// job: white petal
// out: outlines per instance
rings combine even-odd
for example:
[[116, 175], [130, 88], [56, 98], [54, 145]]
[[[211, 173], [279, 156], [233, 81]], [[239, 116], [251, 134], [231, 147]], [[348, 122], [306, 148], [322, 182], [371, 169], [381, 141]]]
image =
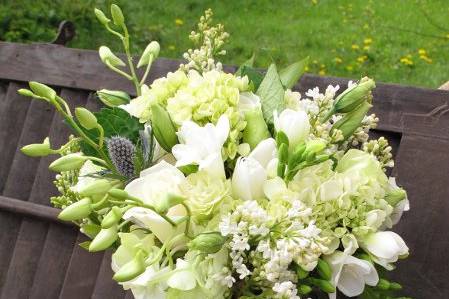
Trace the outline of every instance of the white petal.
[[344, 267], [341, 273], [339, 281], [337, 286], [340, 291], [348, 297], [352, 297], [360, 295], [364, 291], [365, 283], [362, 276], [360, 276], [358, 272], [353, 269], [348, 267]]
[[262, 167], [266, 168], [268, 164], [276, 155], [276, 142], [273, 138], [269, 138], [260, 142], [253, 150], [248, 157], [257, 160], [262, 166]]
[[210, 155], [200, 162], [199, 169], [200, 170], [204, 170], [210, 175], [215, 178], [224, 178], [225, 176], [224, 163], [220, 152], [218, 152]]
[[371, 253], [376, 256], [380, 258], [387, 259], [391, 259], [398, 255], [401, 249], [398, 245], [394, 236], [396, 234], [392, 232], [378, 232], [370, 235], [365, 242], [366, 249]]
[[188, 270], [183, 270], [181, 271], [175, 272], [167, 281], [168, 286], [172, 288], [178, 289], [184, 291], [190, 290], [196, 287], [196, 280], [192, 272]]
[[269, 180], [266, 181], [263, 187], [264, 193], [268, 199], [274, 199], [276, 195], [277, 195], [286, 191], [287, 189], [285, 182], [279, 177], [276, 177], [276, 178]]

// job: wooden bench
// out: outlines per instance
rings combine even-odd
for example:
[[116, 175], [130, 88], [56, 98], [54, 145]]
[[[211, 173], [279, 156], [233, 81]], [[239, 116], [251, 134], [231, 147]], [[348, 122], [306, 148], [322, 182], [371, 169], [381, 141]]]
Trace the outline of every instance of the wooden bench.
[[[111, 278], [110, 253], [89, 253], [77, 245], [86, 239], [70, 224], [59, 222], [56, 218], [58, 211], [50, 206], [49, 197], [57, 192], [52, 184], [54, 174], [47, 171], [51, 158], [30, 158], [20, 153], [18, 148], [30, 143], [40, 142], [48, 135], [56, 147], [63, 143], [69, 133], [68, 129], [49, 106], [39, 101], [26, 99], [16, 93], [17, 89], [25, 87], [27, 81], [36, 80], [53, 86], [63, 98], [69, 99], [71, 106], [86, 106], [90, 109], [98, 109], [101, 105], [92, 92], [103, 88], [124, 90], [132, 93], [132, 87], [129, 82], [106, 69], [100, 61], [96, 51], [72, 49], [58, 45], [44, 44], [29, 45], [0, 42], [0, 284], [0, 299], [31, 298], [132, 298], [131, 293], [125, 293]], [[379, 83], [374, 96], [374, 111], [381, 119], [378, 129], [372, 135], [385, 135], [393, 145], [396, 158], [396, 164], [393, 173], [408, 191], [412, 208], [395, 229], [403, 236], [410, 248], [411, 258], [399, 263], [398, 270], [393, 273], [393, 277], [404, 285], [406, 295], [418, 298], [449, 298], [449, 204], [449, 92]], [[329, 84], [347, 85], [346, 79], [305, 75], [295, 88], [302, 92], [315, 86], [323, 88]], [[150, 82], [177, 68], [179, 61], [158, 58], [147, 81]], [[229, 66], [228, 71], [235, 70]]]

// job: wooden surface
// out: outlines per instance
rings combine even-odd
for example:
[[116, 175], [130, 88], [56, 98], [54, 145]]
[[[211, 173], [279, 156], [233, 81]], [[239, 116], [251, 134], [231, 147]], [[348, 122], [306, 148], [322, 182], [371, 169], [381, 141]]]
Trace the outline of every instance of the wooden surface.
[[[35, 80], [52, 85], [61, 96], [69, 100], [71, 106], [86, 106], [92, 109], [99, 109], [99, 104], [92, 92], [102, 88], [132, 90], [130, 82], [107, 70], [100, 62], [96, 51], [69, 49], [60, 46], [39, 44], [27, 45], [0, 42], [0, 155], [2, 162], [0, 166], [0, 299], [35, 298], [132, 298], [111, 280], [110, 252], [90, 254], [77, 245], [87, 239], [74, 228], [55, 219], [57, 211], [50, 207], [49, 196], [57, 193], [51, 182], [55, 175], [47, 170], [52, 158], [30, 158], [17, 151], [23, 145], [42, 141], [48, 134], [55, 146], [62, 144], [69, 132], [54, 111], [42, 102], [22, 97], [15, 92], [25, 86], [26, 81]], [[395, 230], [401, 234], [409, 246], [411, 254], [409, 259], [400, 262], [397, 270], [391, 275], [405, 286], [404, 294], [417, 298], [449, 298], [449, 233], [449, 114], [449, 92], [379, 83], [374, 95], [374, 111], [380, 118], [379, 128], [371, 134], [387, 136], [394, 148], [396, 163], [393, 173], [408, 191], [412, 210], [406, 214]], [[314, 86], [325, 87], [329, 84], [347, 85], [346, 79], [305, 75], [295, 88], [303, 93]], [[147, 82], [149, 82], [177, 68], [180, 61], [157, 59]], [[229, 66], [228, 71], [236, 69]]]

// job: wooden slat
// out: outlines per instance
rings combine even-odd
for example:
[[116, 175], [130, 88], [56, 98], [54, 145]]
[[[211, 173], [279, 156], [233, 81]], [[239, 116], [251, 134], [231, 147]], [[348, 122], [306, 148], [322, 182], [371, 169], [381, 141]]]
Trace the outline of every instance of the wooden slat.
[[111, 250], [107, 250], [104, 255], [95, 285], [94, 291], [92, 295], [92, 299], [101, 299], [105, 298], [114, 299], [121, 299], [125, 297], [125, 292], [122, 287], [115, 282], [112, 278], [113, 274], [111, 267]]

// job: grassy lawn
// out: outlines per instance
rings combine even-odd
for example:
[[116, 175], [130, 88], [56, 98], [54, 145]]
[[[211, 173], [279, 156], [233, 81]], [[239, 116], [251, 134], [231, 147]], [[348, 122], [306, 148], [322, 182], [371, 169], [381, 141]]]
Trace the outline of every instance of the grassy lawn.
[[[252, 1], [229, 0], [225, 1], [174, 0], [168, 1], [156, 0], [128, 1], [118, 1], [127, 17], [133, 39], [135, 52], [141, 51], [151, 39], [161, 42], [162, 56], [179, 58], [190, 45], [188, 35], [204, 10], [210, 7], [215, 11], [215, 20], [224, 24], [231, 36], [227, 49], [229, 53], [223, 62], [237, 64], [243, 62], [255, 52], [257, 56], [256, 62], [257, 66], [265, 66], [273, 60], [282, 65], [310, 55], [309, 73], [357, 78], [363, 75], [372, 76], [379, 81], [431, 87], [436, 87], [449, 80], [449, 6], [447, 0], [408, 1], [404, 0], [356, 0], [350, 1], [334, 0], [270, 1], [266, 0]], [[62, 18], [71, 20], [77, 25], [77, 36], [69, 46], [83, 48], [97, 48], [102, 44], [119, 45], [96, 21], [92, 9], [96, 6], [105, 10], [112, 1], [64, 0], [50, 1], [0, 0], [0, 40], [33, 42], [50, 40], [54, 35], [54, 29]]]

